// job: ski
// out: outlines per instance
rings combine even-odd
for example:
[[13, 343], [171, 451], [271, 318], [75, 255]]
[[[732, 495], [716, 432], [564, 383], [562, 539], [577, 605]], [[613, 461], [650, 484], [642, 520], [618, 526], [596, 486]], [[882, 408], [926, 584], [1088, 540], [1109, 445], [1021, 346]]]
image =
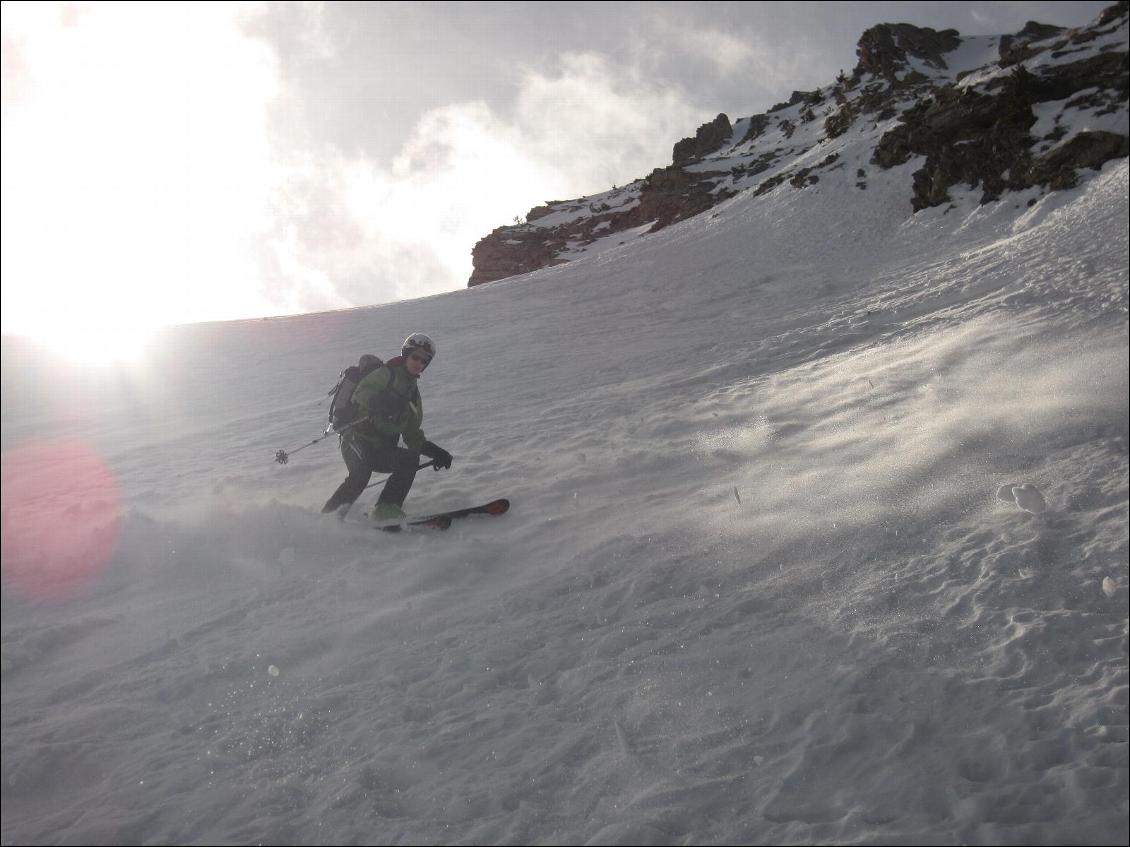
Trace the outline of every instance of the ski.
[[376, 524], [375, 528], [387, 532], [399, 532], [403, 530], [415, 531], [419, 529], [430, 529], [447, 530], [451, 524], [451, 518], [444, 516], [431, 516], [427, 518], [407, 518], [400, 522], [385, 524]]
[[432, 519], [443, 518], [457, 519], [475, 515], [483, 515], [498, 516], [506, 513], [510, 507], [510, 501], [505, 498], [499, 498], [484, 504], [465, 508], [446, 511], [411, 520], [427, 521]]
[[414, 517], [409, 517], [400, 522], [379, 525], [376, 527], [384, 531], [396, 532], [403, 528], [410, 528], [415, 527], [445, 530], [449, 528], [454, 520], [476, 515], [498, 516], [506, 513], [510, 507], [510, 501], [504, 497], [480, 505]]

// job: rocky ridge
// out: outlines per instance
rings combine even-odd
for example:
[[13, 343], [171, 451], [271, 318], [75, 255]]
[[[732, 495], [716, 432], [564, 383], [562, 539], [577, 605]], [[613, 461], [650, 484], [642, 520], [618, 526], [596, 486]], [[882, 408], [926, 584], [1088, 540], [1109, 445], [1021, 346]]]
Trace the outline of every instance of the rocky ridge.
[[858, 64], [849, 76], [842, 72], [832, 85], [812, 91], [797, 91], [764, 113], [732, 122], [724, 113], [674, 145], [671, 165], [656, 169], [646, 177], [598, 195], [566, 201], [550, 201], [529, 211], [524, 222], [498, 228], [475, 244], [470, 286], [518, 275], [611, 248], [706, 211], [741, 192], [752, 191], [756, 197], [780, 190], [803, 190], [833, 175], [853, 190], [866, 191], [869, 168], [887, 170], [914, 160], [922, 165], [912, 173], [908, 190], [908, 214], [951, 202], [951, 190], [977, 189], [982, 204], [998, 200], [1007, 192], [1035, 188], [1048, 192], [1073, 187], [1087, 170], [1130, 153], [1127, 124], [1130, 83], [1127, 46], [1128, 2], [1109, 7], [1090, 25], [1070, 30], [1030, 21], [1019, 33], [997, 37], [962, 38], [956, 30], [937, 31], [904, 24], [880, 24], [865, 31], [857, 44]]

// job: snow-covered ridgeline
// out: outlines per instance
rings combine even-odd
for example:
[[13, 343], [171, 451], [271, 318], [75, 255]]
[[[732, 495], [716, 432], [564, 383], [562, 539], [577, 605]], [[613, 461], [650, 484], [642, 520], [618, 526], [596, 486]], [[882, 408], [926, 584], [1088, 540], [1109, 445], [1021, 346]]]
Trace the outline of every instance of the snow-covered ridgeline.
[[[852, 74], [816, 91], [797, 93], [765, 114], [737, 120], [723, 140], [717, 122], [730, 126], [724, 115], [699, 129], [700, 153], [686, 158], [694, 137], [675, 144], [675, 164], [624, 187], [576, 200], [553, 201], [530, 211], [526, 222], [496, 230], [477, 244], [471, 286], [621, 246], [746, 190], [762, 194], [803, 190], [833, 176], [863, 192], [875, 173], [914, 155], [928, 167], [905, 181], [903, 202], [917, 209], [949, 202], [947, 187], [956, 183], [983, 184], [986, 199], [996, 199], [1001, 191], [1039, 185], [1051, 191], [1074, 183], [1076, 172], [1126, 154], [1130, 127], [1126, 98], [1127, 9], [1111, 7], [1087, 27], [1069, 31], [1032, 23], [1015, 36], [961, 38], [954, 30], [939, 33], [906, 25], [880, 25], [865, 32], [859, 43], [860, 64]], [[1023, 108], [1011, 101], [992, 104], [1004, 88], [1022, 89], [1015, 75], [1041, 81], [1021, 96]], [[915, 110], [927, 112], [919, 128], [901, 126]], [[969, 151], [968, 159], [943, 153], [965, 145]], [[1017, 113], [998, 125], [993, 119], [1012, 110]], [[1063, 97], [1049, 97], [1041, 88], [1063, 91]], [[1036, 117], [1036, 124], [1027, 128], [1023, 115]], [[946, 104], [929, 114], [930, 107], [941, 100]], [[899, 149], [915, 138], [908, 152]]]

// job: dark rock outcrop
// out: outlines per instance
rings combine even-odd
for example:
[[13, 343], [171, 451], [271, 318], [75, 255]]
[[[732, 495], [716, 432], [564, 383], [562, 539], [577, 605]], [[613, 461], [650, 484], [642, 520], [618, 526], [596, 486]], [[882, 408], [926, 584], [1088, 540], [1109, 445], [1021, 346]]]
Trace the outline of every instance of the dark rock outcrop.
[[559, 211], [577, 211], [584, 201], [556, 202], [530, 210], [525, 225], [499, 227], [479, 241], [472, 250], [474, 271], [467, 285], [472, 286], [567, 262], [560, 254], [571, 245], [584, 245], [616, 233], [650, 224], [649, 232], [654, 232], [679, 221], [701, 213], [734, 194], [717, 188], [719, 172], [695, 173], [674, 165], [657, 169], [639, 183], [639, 202], [625, 210], [590, 205], [585, 215], [555, 227], [538, 226], [533, 222]]
[[567, 260], [557, 258], [557, 254], [565, 247], [566, 241], [535, 226], [501, 226], [478, 242], [472, 250], [473, 271], [468, 283], [468, 287], [529, 272], [540, 268], [562, 263]]
[[854, 72], [856, 78], [869, 74], [892, 81], [896, 80], [896, 74], [906, 70], [908, 56], [913, 56], [936, 68], [943, 69], [947, 68], [943, 55], [960, 45], [959, 33], [952, 29], [937, 31], [930, 28], [922, 28], [907, 24], [880, 24], [865, 31], [859, 41], [857, 47], [858, 64]]
[[852, 107], [850, 103], [846, 103], [826, 119], [824, 125], [825, 134], [829, 138], [835, 138], [846, 132], [854, 122], [856, 117], [856, 110]]
[[1035, 104], [1066, 99], [1076, 92], [1097, 87], [1125, 101], [1128, 84], [1127, 53], [1108, 53], [1070, 64], [1053, 66], [1036, 75], [1020, 65], [984, 93], [947, 87], [902, 113], [900, 125], [882, 136], [871, 161], [884, 169], [906, 162], [913, 155], [926, 155], [925, 166], [913, 175], [912, 207], [915, 211], [949, 201], [948, 189], [958, 183], [982, 187], [982, 203], [998, 199], [1004, 190], [1019, 190], [1038, 184], [1058, 188], [1072, 183], [1075, 177], [1067, 172], [1074, 160], [1082, 167], [1092, 167], [1095, 155], [1117, 156], [1118, 144], [1092, 142], [1072, 148], [1076, 153], [1063, 153], [1052, 162], [1036, 163], [1032, 147], [1036, 140], [1028, 134], [1036, 119], [1032, 108]]
[[688, 172], [675, 166], [654, 170], [645, 180], [639, 205], [625, 214], [619, 229], [633, 228], [654, 220], [654, 224], [649, 231], [653, 232], [677, 222], [705, 211], [733, 194], [715, 191], [719, 174]]
[[764, 133], [770, 122], [768, 115], [755, 115], [750, 118], [750, 122], [745, 135], [739, 143], [744, 144], [754, 140]]
[[675, 144], [673, 150], [673, 164], [680, 165], [702, 158], [719, 150], [729, 139], [733, 131], [731, 123], [727, 115], [721, 113], [714, 120], [699, 127], [694, 138], [684, 138]]
[[1080, 133], [1047, 155], [1034, 161], [1028, 171], [1027, 178], [1031, 183], [1045, 185], [1054, 190], [1074, 187], [1078, 181], [1078, 170], [1083, 168], [1098, 169], [1108, 160], [1127, 157], [1130, 153], [1130, 139], [1126, 136], [1103, 131]]
[[767, 112], [771, 113], [782, 110], [801, 103], [809, 105], [816, 105], [823, 101], [823, 96], [820, 90], [810, 91], [794, 91], [788, 101], [778, 103], [771, 107]]
[[1130, 14], [1130, 0], [1120, 0], [1122, 1], [1103, 10], [1098, 19], [1099, 26], [1106, 26]]
[[998, 49], [1000, 67], [1009, 67], [1025, 60], [1035, 54], [1035, 50], [1029, 46], [1031, 43], [1045, 40], [1063, 32], [1064, 28], [1029, 21], [1022, 30], [1014, 35], [1005, 35], [1000, 38]]

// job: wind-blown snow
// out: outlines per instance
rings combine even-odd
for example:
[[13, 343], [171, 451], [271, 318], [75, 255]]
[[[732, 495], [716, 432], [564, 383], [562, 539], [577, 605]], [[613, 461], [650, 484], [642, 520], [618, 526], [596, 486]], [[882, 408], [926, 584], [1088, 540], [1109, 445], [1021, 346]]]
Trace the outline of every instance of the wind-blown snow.
[[[867, 191], [854, 190], [856, 162], [807, 189], [738, 196], [702, 216], [521, 278], [385, 308], [174, 329], [141, 367], [108, 375], [71, 370], [4, 339], [3, 843], [1127, 843], [1127, 440], [1128, 162], [1112, 161], [1067, 192], [1014, 194], [982, 207], [975, 192], [911, 216], [907, 188], [915, 163], [869, 175]], [[441, 351], [422, 381], [428, 436], [456, 454], [450, 472], [421, 472], [406, 506], [416, 513], [508, 495], [510, 515], [395, 537], [317, 514], [345, 470], [332, 440], [295, 450], [319, 434], [334, 375], [365, 351], [388, 356], [412, 330], [433, 333]], [[95, 470], [67, 482], [79, 454]]]

